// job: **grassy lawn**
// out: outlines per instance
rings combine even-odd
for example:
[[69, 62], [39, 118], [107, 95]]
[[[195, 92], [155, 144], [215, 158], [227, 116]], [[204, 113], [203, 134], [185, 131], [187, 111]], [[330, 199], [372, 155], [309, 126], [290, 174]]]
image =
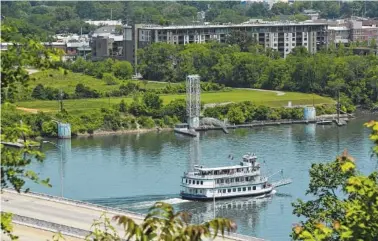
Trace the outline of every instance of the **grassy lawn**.
[[[251, 101], [257, 104], [273, 107], [279, 107], [288, 105], [288, 101], [292, 101], [292, 105], [310, 105], [314, 102], [316, 104], [326, 104], [335, 103], [332, 99], [315, 95], [291, 92], [286, 92], [285, 95], [277, 96], [277, 93], [251, 90], [247, 90], [235, 89], [236, 90], [225, 92], [203, 93], [201, 95], [201, 100], [205, 103], [239, 102], [244, 101]], [[83, 99], [69, 100], [64, 100], [64, 108], [71, 113], [80, 113], [105, 107], [110, 107], [108, 105], [119, 104], [122, 98], [128, 103], [132, 102], [132, 98], [120, 97], [118, 98]], [[20, 107], [38, 109], [42, 111], [57, 111], [59, 106], [57, 101], [29, 101], [27, 102], [20, 102], [16, 105]], [[160, 95], [165, 105], [166, 104], [175, 99], [185, 99], [185, 95]]]
[[[48, 70], [46, 71], [38, 72], [31, 75], [36, 80], [30, 82], [30, 89], [33, 89], [37, 84], [42, 84], [46, 87], [50, 87], [60, 89], [69, 94], [73, 94], [75, 92], [75, 88], [77, 84], [81, 83], [85, 85], [102, 93], [107, 92], [113, 90], [119, 89], [119, 86], [124, 82], [120, 80], [117, 85], [106, 85], [106, 83], [100, 79], [91, 76], [78, 73], [69, 72], [66, 76], [61, 72], [57, 70]], [[152, 89], [163, 88], [167, 85], [166, 83], [148, 82], [145, 87], [143, 81], [139, 81], [133, 80], [133, 82], [139, 82], [141, 88]]]

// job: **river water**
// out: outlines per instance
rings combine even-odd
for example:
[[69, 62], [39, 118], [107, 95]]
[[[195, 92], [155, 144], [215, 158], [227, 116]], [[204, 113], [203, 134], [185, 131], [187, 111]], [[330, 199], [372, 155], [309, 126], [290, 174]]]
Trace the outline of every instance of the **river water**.
[[[29, 183], [33, 191], [57, 195], [61, 195], [62, 190], [65, 197], [121, 208], [143, 213], [156, 201], [163, 201], [173, 204], [177, 210], [187, 210], [193, 213], [193, 222], [197, 223], [213, 218], [213, 203], [185, 201], [179, 198], [181, 175], [196, 163], [213, 167], [238, 163], [241, 156], [247, 152], [255, 152], [262, 163], [262, 171], [267, 175], [283, 169], [283, 176], [293, 178], [293, 183], [278, 189], [276, 194], [268, 198], [240, 198], [216, 202], [216, 215], [233, 219], [238, 225], [238, 233], [255, 236], [269, 240], [290, 240], [291, 227], [299, 220], [292, 213], [291, 203], [298, 198], [307, 199], [305, 192], [309, 182], [308, 171], [312, 163], [331, 161], [346, 148], [352, 156], [356, 158], [359, 169], [364, 173], [368, 173], [377, 168], [377, 161], [371, 158], [372, 143], [368, 139], [370, 131], [362, 126], [365, 121], [376, 117], [370, 116], [353, 119], [345, 127], [306, 125], [286, 125], [233, 130], [228, 134], [218, 131], [203, 132], [198, 140], [188, 137], [180, 136], [170, 132], [74, 138], [70, 140], [51, 140], [62, 146], [62, 165], [60, 151], [52, 145], [44, 143], [42, 149], [46, 155], [46, 161], [33, 164], [32, 169], [39, 173], [41, 177], [50, 177], [53, 187], [49, 188]], [[230, 154], [234, 157], [234, 161], [228, 158]], [[281, 174], [274, 178], [281, 179]]]

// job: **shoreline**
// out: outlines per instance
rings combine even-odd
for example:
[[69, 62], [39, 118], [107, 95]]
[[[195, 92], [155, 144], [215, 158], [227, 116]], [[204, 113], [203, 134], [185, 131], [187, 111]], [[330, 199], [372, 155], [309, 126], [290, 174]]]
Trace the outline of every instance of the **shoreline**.
[[113, 131], [109, 130], [109, 131], [102, 130], [94, 131], [95, 132], [91, 134], [87, 133], [78, 133], [76, 137], [86, 137], [97, 136], [114, 135], [131, 134], [135, 134], [153, 132], [157, 132], [170, 131], [174, 129], [172, 128], [151, 128], [149, 129], [143, 128], [141, 129], [133, 129], [121, 130]]

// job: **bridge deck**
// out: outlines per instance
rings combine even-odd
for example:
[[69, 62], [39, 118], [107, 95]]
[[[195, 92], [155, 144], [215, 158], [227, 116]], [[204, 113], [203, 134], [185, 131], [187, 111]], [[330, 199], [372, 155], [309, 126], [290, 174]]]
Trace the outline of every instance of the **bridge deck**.
[[[52, 223], [89, 231], [94, 219], [97, 219], [106, 211], [108, 217], [111, 217], [116, 214], [126, 215], [131, 218], [137, 223], [141, 223], [143, 220], [143, 216], [135, 213], [102, 209], [97, 206], [80, 202], [71, 201], [66, 199], [55, 198], [50, 196], [42, 196], [35, 194], [19, 194], [13, 191], [5, 190], [1, 196], [2, 211], [7, 212], [11, 212], [20, 216], [27, 217]], [[228, 236], [224, 238], [217, 238], [214, 240], [243, 240], [262, 241], [262, 239], [244, 236]], [[114, 225], [121, 235], [123, 235], [123, 231], [121, 227], [117, 225]]]

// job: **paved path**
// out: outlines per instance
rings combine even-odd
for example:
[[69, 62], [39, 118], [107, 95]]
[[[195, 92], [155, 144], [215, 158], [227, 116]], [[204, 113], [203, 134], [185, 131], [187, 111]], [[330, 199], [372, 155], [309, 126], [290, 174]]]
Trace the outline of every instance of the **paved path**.
[[[19, 194], [12, 191], [5, 190], [1, 197], [1, 201], [2, 211], [7, 212], [11, 212], [18, 215], [45, 221], [55, 224], [63, 225], [89, 231], [94, 219], [98, 219], [105, 210], [90, 204], [76, 203], [74, 201], [64, 200], [60, 200], [57, 198], [45, 197], [33, 194]], [[143, 221], [143, 216], [135, 213], [121, 212], [107, 210], [107, 216], [111, 217], [116, 214], [126, 215], [134, 220], [138, 224]], [[237, 238], [231, 237], [225, 238], [217, 238], [214, 240], [246, 240], [261, 241], [261, 239], [257, 239], [250, 237], [246, 238], [240, 237]], [[121, 227], [117, 225], [114, 225], [121, 235], [123, 235], [123, 231]], [[25, 235], [22, 230], [26, 230], [22, 228], [18, 230], [24, 235]], [[28, 230], [29, 235], [34, 235]], [[42, 236], [40, 240], [46, 240]]]

